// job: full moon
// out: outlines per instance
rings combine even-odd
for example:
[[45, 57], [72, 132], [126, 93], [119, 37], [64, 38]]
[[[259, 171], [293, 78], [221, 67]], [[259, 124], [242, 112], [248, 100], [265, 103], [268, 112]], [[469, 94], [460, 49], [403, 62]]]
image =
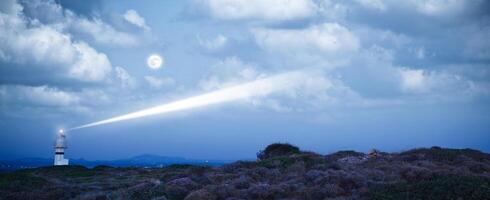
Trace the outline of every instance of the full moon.
[[154, 55], [150, 55], [147, 59], [147, 65], [152, 69], [159, 69], [163, 63], [163, 61], [162, 57], [156, 54], [152, 54]]

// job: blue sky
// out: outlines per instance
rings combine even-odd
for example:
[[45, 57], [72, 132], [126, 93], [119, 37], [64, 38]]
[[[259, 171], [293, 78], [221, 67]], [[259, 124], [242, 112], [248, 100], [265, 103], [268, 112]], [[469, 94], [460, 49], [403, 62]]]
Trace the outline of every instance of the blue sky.
[[[56, 129], [73, 127], [243, 83], [293, 71], [305, 75], [274, 84], [284, 86], [282, 90], [229, 102], [77, 130], [69, 133], [67, 156], [72, 158], [103, 159], [125, 158], [144, 153], [207, 159], [253, 159], [256, 152], [272, 142], [290, 142], [306, 150], [324, 153], [345, 149], [364, 151], [374, 148], [386, 151], [400, 151], [417, 147], [441, 146], [459, 148], [473, 148], [490, 152], [490, 12], [490, 2], [482, 0], [468, 1], [446, 0], [360, 0], [346, 1], [324, 0], [270, 1], [248, 0], [128, 1], [96, 1], [5, 0], [0, 3], [0, 158], [51, 157]], [[160, 69], [147, 67], [147, 57], [153, 54], [159, 54], [164, 61]]]

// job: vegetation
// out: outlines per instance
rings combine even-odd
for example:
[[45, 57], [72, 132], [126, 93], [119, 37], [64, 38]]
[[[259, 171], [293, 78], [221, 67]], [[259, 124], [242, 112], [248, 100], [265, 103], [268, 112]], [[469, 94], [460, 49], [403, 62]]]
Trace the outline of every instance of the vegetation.
[[407, 183], [407, 182], [393, 184], [372, 189], [370, 194], [372, 199], [427, 199], [429, 198], [435, 200], [459, 199], [463, 197], [465, 199], [490, 199], [490, 178], [485, 177], [452, 175], [445, 175], [443, 176], [436, 176], [429, 180], [424, 180], [416, 182]]
[[37, 187], [41, 187], [49, 182], [43, 179], [44, 178], [37, 177], [26, 171], [16, 171], [16, 172], [0, 174], [0, 188], [3, 190], [21, 190], [25, 188], [26, 189]]
[[478, 161], [484, 161], [490, 159], [490, 155], [481, 152], [476, 150], [470, 149], [445, 149], [436, 146], [428, 149], [424, 148], [416, 149], [408, 151], [401, 153], [401, 156], [406, 158], [409, 160], [426, 159], [436, 161], [443, 161], [454, 162], [463, 161], [466, 157]]
[[273, 143], [275, 144], [268, 145], [264, 150], [259, 152], [257, 155], [258, 159], [262, 160], [278, 156], [287, 156], [300, 153], [300, 152], [299, 148], [290, 144], [286, 143]]
[[150, 168], [98, 166], [92, 169], [80, 166], [45, 167], [0, 174], [0, 199], [179, 199], [191, 200], [197, 199], [361, 199], [490, 199], [490, 159], [489, 154], [469, 149], [448, 149], [437, 147], [417, 149], [399, 153], [384, 153], [380, 152], [374, 155], [351, 151], [341, 151], [327, 155], [320, 155], [315, 153], [302, 151], [293, 145], [277, 143], [270, 145], [258, 154], [258, 161], [240, 161], [218, 167], [209, 167], [189, 165], [173, 165], [162, 168]]

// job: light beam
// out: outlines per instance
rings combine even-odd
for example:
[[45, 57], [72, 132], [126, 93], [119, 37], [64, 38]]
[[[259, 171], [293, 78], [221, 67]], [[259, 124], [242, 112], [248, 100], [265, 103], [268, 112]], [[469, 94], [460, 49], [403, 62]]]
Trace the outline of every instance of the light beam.
[[72, 130], [96, 126], [120, 121], [138, 118], [183, 110], [199, 107], [236, 100], [254, 97], [264, 96], [274, 92], [288, 89], [295, 86], [299, 82], [307, 78], [305, 74], [300, 72], [291, 72], [287, 73], [281, 74], [266, 78], [258, 79], [254, 81], [222, 89], [208, 93], [168, 103], [142, 110], [111, 118], [83, 125], [69, 129]]

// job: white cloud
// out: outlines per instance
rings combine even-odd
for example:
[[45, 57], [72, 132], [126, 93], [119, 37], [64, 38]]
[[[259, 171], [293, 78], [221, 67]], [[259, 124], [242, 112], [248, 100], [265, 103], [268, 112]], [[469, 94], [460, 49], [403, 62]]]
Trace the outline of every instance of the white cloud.
[[240, 82], [253, 80], [259, 77], [260, 75], [252, 64], [245, 63], [237, 57], [229, 57], [224, 59], [213, 65], [211, 69], [206, 76], [202, 78], [199, 84], [202, 89], [208, 90], [212, 90], [222, 88], [230, 85], [235, 84]]
[[318, 13], [323, 17], [329, 20], [334, 21], [338, 21], [343, 20], [348, 13], [350, 9], [348, 5], [343, 4], [343, 1], [322, 0], [318, 2]]
[[423, 48], [418, 48], [416, 51], [416, 57], [419, 59], [424, 59], [426, 56], [425, 48], [421, 47]]
[[79, 79], [94, 81], [98, 81], [102, 80], [111, 72], [112, 68], [110, 63], [106, 55], [99, 53], [94, 49], [84, 43], [77, 43], [73, 45], [75, 49], [78, 53], [78, 58], [70, 70], [70, 74], [75, 77]]
[[175, 84], [175, 80], [172, 80], [174, 79], [168, 77], [166, 78], [160, 78], [153, 76], [145, 76], [144, 78], [148, 83], [150, 86], [156, 89], [158, 89], [165, 86], [170, 86]]
[[455, 14], [459, 13], [465, 8], [467, 3], [465, 1], [455, 0], [410, 0], [408, 2], [415, 6], [416, 9], [421, 13], [431, 16], [440, 16], [448, 14]]
[[216, 51], [221, 49], [225, 47], [227, 43], [228, 39], [228, 38], [220, 34], [213, 39], [209, 40], [204, 40], [199, 37], [197, 38], [200, 45], [206, 49], [210, 51]]
[[405, 68], [403, 68], [399, 70], [401, 77], [401, 86], [402, 90], [407, 91], [424, 91], [428, 89], [426, 83], [426, 78], [424, 75], [424, 71], [422, 70], [416, 70]]
[[71, 116], [80, 114], [85, 115], [90, 114], [94, 114], [94, 110], [98, 108], [96, 113], [100, 114], [102, 110], [101, 108], [107, 108], [112, 101], [110, 96], [103, 91], [98, 89], [83, 89], [79, 91], [74, 91], [64, 90], [59, 88], [46, 85], [37, 86], [15, 85], [0, 85], [0, 105], [6, 105], [4, 108], [4, 114], [22, 117], [43, 117], [57, 115], [65, 113]]
[[126, 33], [115, 30], [113, 27], [103, 22], [99, 19], [89, 20], [82, 18], [74, 18], [71, 24], [68, 24], [71, 29], [77, 32], [87, 34], [98, 43], [109, 45], [132, 46], [136, 46], [139, 42], [137, 38], [131, 34]]
[[251, 30], [256, 42], [265, 52], [270, 54], [271, 59], [275, 59], [283, 66], [287, 68], [308, 67], [333, 68], [340, 66], [344, 66], [360, 47], [359, 38], [345, 27], [335, 23], [322, 23], [324, 24], [315, 25], [302, 29], [282, 29], [260, 28]]
[[[274, 85], [283, 87], [273, 94], [264, 96], [260, 95], [246, 100], [249, 105], [267, 108], [280, 112], [298, 111], [322, 109], [329, 105], [352, 101], [353, 98], [359, 98], [357, 94], [339, 80], [327, 77], [321, 70], [300, 70], [293, 71], [279, 79], [275, 79]], [[241, 60], [237, 57], [229, 57], [220, 61], [213, 66], [207, 76], [203, 77], [199, 83], [200, 87], [206, 90], [216, 90], [247, 82], [269, 77], [274, 74], [269, 74], [259, 71], [260, 68], [252, 64], [246, 63]]]
[[336, 23], [323, 23], [325, 24], [316, 25], [303, 29], [256, 29], [252, 31], [258, 44], [262, 47], [272, 51], [285, 52], [297, 52], [301, 51], [312, 52], [319, 52], [323, 54], [336, 54], [355, 51], [360, 47], [359, 40], [357, 37], [346, 28]]
[[12, 85], [1, 85], [0, 90], [3, 90], [2, 101], [7, 102], [19, 104], [27, 104], [33, 106], [65, 106], [74, 105], [78, 103], [80, 99], [77, 95], [54, 88], [46, 86], [34, 86]]
[[301, 71], [295, 71], [296, 75], [287, 78], [275, 84], [287, 86], [285, 88], [272, 95], [250, 99], [250, 103], [255, 106], [263, 106], [279, 112], [316, 112], [327, 108], [331, 108], [339, 106], [366, 106], [366, 104], [375, 104], [372, 102], [368, 101], [344, 84], [341, 80], [327, 76], [320, 71], [303, 70]]
[[93, 17], [90, 19], [80, 16], [69, 10], [65, 9], [52, 0], [34, 0], [34, 1], [22, 4], [25, 6], [23, 13], [24, 15], [33, 21], [39, 21], [40, 23], [54, 27], [60, 31], [65, 31], [82, 36], [88, 36], [95, 42], [106, 45], [129, 46], [134, 46], [140, 43], [140, 38], [135, 35], [117, 30], [112, 26], [104, 22], [99, 17]]
[[14, 14], [19, 12], [22, 11], [22, 6], [21, 6], [18, 4], [17, 4], [16, 0], [4, 0], [0, 2], [0, 12], [8, 14]]
[[150, 29], [146, 24], [145, 19], [138, 14], [138, 12], [132, 9], [128, 10], [127, 10], [124, 15], [124, 19], [130, 23], [136, 26], [141, 28], [146, 31], [150, 30]]
[[229, 20], [250, 19], [275, 20], [287, 20], [300, 19], [312, 16], [316, 11], [316, 4], [310, 0], [270, 0], [266, 1], [258, 0], [199, 0], [198, 3], [208, 9], [212, 16], [219, 19]]
[[416, 93], [425, 96], [427, 101], [434, 100], [452, 101], [467, 100], [473, 97], [483, 95], [488, 95], [489, 91], [486, 85], [481, 83], [476, 83], [462, 76], [453, 73], [441, 71], [403, 68], [399, 68], [399, 72], [401, 76], [401, 91], [407, 93]]
[[116, 66], [115, 69], [116, 78], [118, 79], [121, 85], [121, 87], [126, 89], [129, 88], [129, 89], [134, 87], [135, 85], [135, 81], [133, 77], [122, 67]]
[[382, 0], [357, 0], [361, 5], [367, 8], [378, 10], [384, 11], [385, 9], [386, 11], [386, 6], [383, 2]]
[[68, 77], [84, 81], [102, 81], [110, 74], [112, 66], [105, 54], [98, 52], [87, 44], [83, 42], [74, 42], [69, 34], [62, 33], [54, 27], [43, 25], [29, 24], [29, 21], [25, 21], [21, 13], [17, 13], [11, 15], [0, 13], [0, 59], [6, 62], [18, 63], [31, 66], [39, 65], [43, 67], [45, 71], [53, 70], [52, 74], [64, 74]]

